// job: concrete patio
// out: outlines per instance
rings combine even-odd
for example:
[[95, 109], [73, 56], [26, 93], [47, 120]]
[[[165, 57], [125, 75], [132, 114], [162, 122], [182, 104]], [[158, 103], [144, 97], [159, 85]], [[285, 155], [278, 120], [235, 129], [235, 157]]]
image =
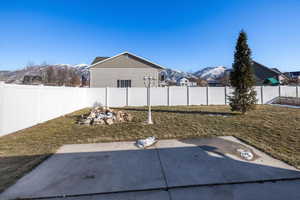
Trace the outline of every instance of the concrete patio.
[[[48, 198], [77, 200], [112, 199], [128, 200], [137, 199], [149, 200], [154, 199], [185, 199], [189, 200], [200, 199], [300, 199], [300, 171], [250, 146], [245, 144], [233, 137], [220, 137], [216, 138], [189, 139], [185, 140], [161, 140], [149, 149], [141, 150], [136, 147], [133, 142], [123, 142], [88, 144], [65, 145], [60, 148], [56, 154], [52, 156], [0, 195], [1, 200], [21, 198]], [[246, 161], [237, 155], [237, 148], [251, 149], [255, 156], [253, 161]]]

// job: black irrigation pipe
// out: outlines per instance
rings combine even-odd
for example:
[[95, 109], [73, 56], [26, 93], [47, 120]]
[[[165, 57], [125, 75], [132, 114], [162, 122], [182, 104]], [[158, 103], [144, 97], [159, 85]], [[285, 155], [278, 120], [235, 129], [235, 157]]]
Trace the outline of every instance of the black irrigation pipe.
[[300, 180], [300, 176], [296, 178], [290, 178], [272, 179], [268, 179], [256, 181], [249, 181], [233, 182], [225, 183], [227, 182], [221, 183], [201, 184], [196, 184], [179, 186], [163, 187], [151, 188], [147, 189], [127, 190], [119, 191], [107, 192], [89, 193], [70, 195], [62, 195], [43, 197], [23, 198], [17, 198], [14, 200], [29, 200], [46, 199], [65, 198], [78, 197], [91, 196], [100, 195], [119, 194], [123, 193], [123, 194], [127, 193], [138, 192], [159, 191], [168, 191], [174, 189], [180, 189], [191, 188], [202, 187], [215, 186], [232, 185], [243, 184], [264, 183], [273, 182], [273, 183], [281, 181], [291, 181]]

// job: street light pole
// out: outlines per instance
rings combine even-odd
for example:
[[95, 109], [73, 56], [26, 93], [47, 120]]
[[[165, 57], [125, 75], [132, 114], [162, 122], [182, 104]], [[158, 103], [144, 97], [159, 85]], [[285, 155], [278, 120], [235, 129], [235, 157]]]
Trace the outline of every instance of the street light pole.
[[148, 111], [148, 115], [147, 124], [153, 124], [151, 112], [151, 107], [150, 94], [150, 90], [152, 82], [155, 80], [154, 78], [149, 76], [145, 76], [144, 79], [145, 86], [147, 87], [147, 97]]

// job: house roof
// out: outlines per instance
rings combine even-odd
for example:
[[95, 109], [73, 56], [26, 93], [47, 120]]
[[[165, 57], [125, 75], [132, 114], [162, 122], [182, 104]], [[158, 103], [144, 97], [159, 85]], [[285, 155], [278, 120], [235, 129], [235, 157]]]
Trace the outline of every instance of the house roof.
[[187, 79], [191, 82], [196, 82], [200, 80], [192, 77], [188, 78]]
[[279, 74], [282, 74], [282, 72], [280, 72], [280, 70], [276, 68], [269, 68]]
[[150, 61], [146, 59], [133, 54], [128, 52], [123, 52], [123, 53], [116, 55], [112, 57], [96, 57], [89, 68], [93, 68], [95, 65], [106, 62], [106, 61], [111, 60], [115, 58], [123, 55], [127, 55], [129, 57], [145, 64], [150, 66], [151, 67], [158, 69], [165, 69], [165, 67], [162, 67], [162, 66]]
[[252, 66], [255, 77], [257, 82], [263, 83], [266, 79], [271, 78], [276, 78], [276, 80], [281, 73], [279, 70], [275, 70], [267, 67], [255, 61], [254, 60]]
[[273, 78], [268, 78], [263, 82], [268, 83], [272, 84], [270, 85], [275, 85], [279, 84], [279, 81], [277, 79]]
[[106, 59], [110, 57], [96, 57], [91, 64], [92, 65]]

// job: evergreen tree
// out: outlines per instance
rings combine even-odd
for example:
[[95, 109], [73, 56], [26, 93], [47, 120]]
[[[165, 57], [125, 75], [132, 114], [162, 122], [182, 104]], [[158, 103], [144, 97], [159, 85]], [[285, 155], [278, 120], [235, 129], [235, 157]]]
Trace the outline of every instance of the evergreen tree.
[[256, 96], [256, 91], [254, 91], [255, 79], [253, 74], [251, 65], [252, 65], [251, 55], [251, 51], [247, 43], [247, 36], [245, 32], [241, 31], [238, 38], [235, 50], [234, 58], [234, 62], [232, 67], [233, 69], [230, 75], [230, 81], [231, 85], [235, 90], [229, 98], [231, 109], [233, 111], [239, 111], [243, 113], [243, 114], [250, 110], [255, 108], [255, 105], [257, 101]]

